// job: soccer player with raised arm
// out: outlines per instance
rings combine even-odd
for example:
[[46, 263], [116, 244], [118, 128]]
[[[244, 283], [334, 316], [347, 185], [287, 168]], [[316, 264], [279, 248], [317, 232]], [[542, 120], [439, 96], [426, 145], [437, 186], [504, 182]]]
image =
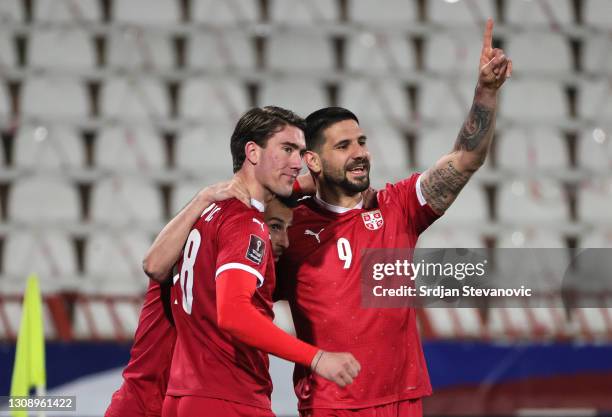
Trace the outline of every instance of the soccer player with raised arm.
[[[185, 245], [178, 262], [178, 276], [172, 288], [172, 312], [177, 332], [168, 385], [162, 412], [163, 417], [212, 416], [272, 416], [270, 400], [272, 385], [268, 369], [267, 352], [310, 368], [317, 374], [342, 386], [350, 385], [361, 367], [351, 354], [324, 352], [287, 334], [273, 324], [272, 296], [275, 286], [274, 263], [268, 228], [263, 218], [264, 204], [276, 195], [288, 197], [301, 166], [301, 154], [304, 149], [303, 120], [290, 111], [276, 107], [253, 108], [240, 118], [232, 135], [230, 144], [235, 175], [243, 182], [251, 200], [249, 208], [236, 198], [209, 205], [190, 228], [186, 239], [179, 239], [172, 244]], [[153, 278], [163, 283], [165, 266], [145, 259], [145, 267]]]
[[279, 260], [277, 272], [279, 293], [289, 299], [298, 338], [329, 350], [351, 351], [363, 366], [360, 376], [351, 386], [340, 388], [321, 378], [305, 366], [296, 363], [294, 382], [301, 417], [344, 416], [422, 416], [421, 398], [431, 393], [431, 387], [418, 333], [414, 308], [364, 309], [361, 305], [360, 260], [363, 251], [370, 248], [415, 248], [419, 234], [443, 214], [485, 159], [493, 137], [498, 91], [512, 70], [512, 63], [501, 50], [492, 48], [493, 21], [488, 20], [486, 27], [473, 106], [451, 150], [423, 174], [416, 173], [395, 184], [389, 184], [377, 193], [376, 207], [365, 209], [363, 205], [363, 193], [369, 188], [370, 156], [366, 137], [356, 116], [346, 109], [335, 107], [318, 110], [307, 117], [305, 162], [316, 183], [316, 194], [294, 210], [293, 226], [289, 230], [291, 245]]

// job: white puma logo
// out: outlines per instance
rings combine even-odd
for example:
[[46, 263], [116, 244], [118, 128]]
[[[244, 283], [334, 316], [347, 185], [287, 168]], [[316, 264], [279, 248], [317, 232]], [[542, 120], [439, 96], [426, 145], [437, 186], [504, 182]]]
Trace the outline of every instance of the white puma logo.
[[323, 227], [318, 233], [313, 232], [312, 230], [306, 229], [304, 233], [306, 235], [314, 236], [319, 244], [320, 242], [320, 238], [319, 236], [324, 229]]
[[252, 221], [260, 225], [262, 232], [264, 231], [264, 223], [255, 218], [252, 218]]

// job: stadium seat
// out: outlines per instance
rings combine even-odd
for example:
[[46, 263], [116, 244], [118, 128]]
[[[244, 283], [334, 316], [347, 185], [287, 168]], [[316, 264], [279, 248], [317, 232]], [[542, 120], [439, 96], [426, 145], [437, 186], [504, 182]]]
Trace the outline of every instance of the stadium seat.
[[178, 2], [174, 0], [159, 0], [155, 2], [155, 7], [151, 7], [151, 3], [147, 0], [132, 0], [128, 1], [120, 1], [115, 4], [114, 15], [116, 21], [141, 25], [160, 24], [171, 25], [179, 22], [179, 13]]
[[432, 32], [427, 39], [425, 46], [425, 64], [427, 69], [444, 73], [458, 73], [472, 74], [475, 81], [478, 75], [478, 71], [482, 41], [482, 34], [478, 31], [474, 30], [465, 32], [453, 33], [440, 33]]
[[319, 108], [326, 107], [328, 103], [323, 91], [323, 87], [318, 81], [308, 81], [298, 79], [284, 80], [274, 79], [262, 85], [260, 104], [264, 106], [269, 105], [275, 105], [289, 109], [304, 117]]
[[578, 96], [578, 112], [581, 117], [592, 121], [597, 125], [606, 121], [612, 111], [612, 86], [608, 80], [604, 78], [598, 78], [591, 81], [584, 82]]
[[509, 168], [518, 172], [529, 170], [563, 168], [567, 166], [568, 160], [565, 149], [565, 145], [558, 131], [547, 128], [526, 128], [508, 129], [497, 137], [497, 159], [498, 165], [502, 168]]
[[510, 228], [509, 230], [505, 231], [498, 236], [497, 247], [502, 248], [565, 248], [566, 246], [563, 237], [560, 233], [543, 229], [538, 229], [537, 225], [533, 227], [523, 227], [519, 226]]
[[425, 129], [421, 131], [417, 145], [418, 165], [424, 169], [430, 167], [440, 159], [444, 155], [449, 153], [453, 148], [461, 125], [458, 123], [456, 128], [451, 127], [443, 128]]
[[[3, 321], [4, 326], [0, 325], [0, 337], [7, 341], [16, 336], [19, 330], [22, 317], [23, 306], [20, 300], [5, 300], [3, 302], [3, 311], [6, 322]], [[45, 324], [43, 329], [46, 341], [58, 336], [54, 326], [55, 322], [46, 302], [41, 305], [42, 320]], [[18, 279], [8, 280], [10, 284], [10, 289], [6, 292], [0, 290], [0, 294], [4, 293], [11, 295], [23, 293], [26, 282], [23, 278]], [[41, 294], [54, 291], [53, 286], [49, 285], [44, 281], [40, 281]], [[9, 326], [13, 334], [9, 336], [7, 326]], [[3, 282], [3, 288], [8, 282]]]
[[0, 83], [0, 117], [5, 117], [9, 115], [11, 111], [10, 102], [10, 98], [8, 92], [5, 88], [5, 84], [4, 83]]
[[482, 0], [477, 2], [467, 1], [449, 2], [445, 0], [428, 0], [429, 9], [428, 12], [429, 18], [432, 22], [455, 25], [468, 25], [472, 24], [481, 27], [484, 32], [484, 23], [489, 16], [494, 16], [492, 0]]
[[169, 104], [162, 85], [159, 81], [140, 77], [136, 79], [132, 78], [113, 78], [108, 80], [104, 85], [101, 92], [102, 114], [108, 117], [133, 118], [148, 119], [155, 121], [167, 117]]
[[442, 225], [448, 226], [465, 224], [478, 225], [482, 225], [486, 223], [489, 217], [484, 192], [477, 182], [471, 182], [462, 189], [457, 198], [447, 210], [442, 218], [438, 222]]
[[588, 72], [604, 77], [612, 71], [612, 42], [607, 34], [603, 33], [604, 34], [595, 34], [585, 40], [583, 56], [583, 66]]
[[564, 74], [572, 71], [569, 42], [563, 35], [554, 33], [528, 33], [519, 34], [508, 37], [508, 42], [504, 49], [508, 56], [512, 59], [514, 68], [518, 69], [520, 73], [537, 72]]
[[579, 216], [584, 221], [596, 225], [612, 225], [612, 219], [610, 215], [612, 204], [612, 179], [608, 177], [603, 179], [590, 181], [582, 185], [579, 191]]
[[0, 32], [0, 68], [12, 68], [16, 66], [16, 58], [14, 48], [13, 37], [9, 35], [9, 32], [4, 32]]
[[581, 236], [580, 247], [585, 248], [612, 248], [612, 227], [603, 228], [601, 227], [597, 227], [599, 228], [593, 229]]
[[40, 22], [65, 22], [96, 21], [100, 20], [99, 0], [36, 0], [34, 3], [35, 8], [34, 13], [36, 20]]
[[415, 70], [414, 53], [407, 36], [393, 35], [382, 33], [370, 33], [364, 32], [359, 35], [353, 36], [348, 44], [347, 57], [347, 66], [349, 70], [368, 72], [379, 72], [383, 71], [390, 72], [398, 72], [410, 70]]
[[20, 0], [5, 0], [0, 3], [0, 22], [21, 22], [23, 19], [23, 12]]
[[100, 167], [122, 172], [141, 173], [149, 173], [156, 172], [164, 167], [164, 152], [162, 146], [162, 141], [159, 134], [153, 130], [149, 129], [128, 128], [130, 127], [118, 128], [105, 129], [101, 134], [96, 143], [96, 148], [97, 162]]
[[9, 201], [9, 213], [12, 220], [32, 224], [47, 224], [51, 222], [57, 222], [66, 225], [77, 222], [79, 214], [79, 208], [76, 190], [66, 181], [38, 176], [20, 180], [13, 185]]
[[103, 287], [105, 283], [120, 281], [133, 281], [135, 285], [129, 287], [143, 289], [147, 282], [142, 269], [142, 261], [148, 249], [152, 242], [150, 238], [141, 232], [121, 232], [114, 233], [98, 233], [90, 238], [87, 242], [85, 254], [85, 262], [88, 279], [93, 279], [101, 281]]
[[110, 179], [100, 181], [94, 188], [92, 199], [92, 212], [94, 221], [118, 227], [132, 226], [137, 227], [152, 227], [157, 228], [162, 220], [161, 200], [157, 191], [153, 185], [144, 179], [139, 180], [116, 176]]
[[4, 272], [10, 276], [20, 278], [25, 284], [25, 278], [31, 273], [37, 273], [41, 281], [47, 289], [59, 290], [64, 285], [70, 282], [69, 277], [74, 278], [76, 271], [75, 254], [69, 236], [61, 232], [51, 231], [40, 232], [28, 231], [21, 231], [17, 233], [12, 233], [7, 236], [4, 252], [5, 261]]
[[395, 127], [386, 123], [369, 123], [365, 120], [360, 126], [367, 138], [367, 145], [372, 157], [371, 173], [376, 175], [382, 179], [378, 183], [382, 186], [387, 182], [394, 182], [407, 177], [410, 173], [408, 165], [408, 149], [401, 132]]
[[38, 169], [47, 169], [60, 170], [82, 166], [84, 159], [82, 151], [83, 147], [74, 130], [60, 125], [50, 125], [49, 127], [43, 126], [23, 126], [19, 129], [15, 139], [15, 160], [17, 166]]
[[604, 172], [612, 169], [612, 132], [607, 132], [602, 129], [596, 129], [584, 131], [580, 138], [578, 152], [580, 166], [586, 168]]
[[268, 68], [273, 71], [276, 70], [297, 72], [310, 71], [331, 71], [334, 66], [334, 62], [331, 49], [331, 43], [328, 37], [323, 34], [313, 33], [315, 34], [291, 33], [279, 32], [278, 34], [270, 38]]
[[189, 66], [194, 69], [217, 70], [250, 70], [255, 68], [255, 55], [251, 37], [248, 34], [240, 32], [220, 32], [202, 33], [204, 34], [195, 33], [190, 39], [188, 46], [188, 58]]
[[326, 0], [272, 0], [271, 7], [271, 14], [272, 20], [281, 24], [292, 24], [296, 23], [303, 24], [316, 24], [326, 22], [334, 22], [337, 18], [336, 5], [334, 1]]
[[561, 185], [552, 180], [540, 180], [534, 179], [528, 182], [516, 181], [505, 184], [499, 188], [497, 204], [500, 222], [519, 225], [528, 225], [536, 227], [545, 226], [568, 221], [568, 205]]
[[[452, 222], [445, 223], [441, 221], [444, 217], [437, 221], [418, 237], [417, 248], [480, 248], [484, 247], [484, 241], [477, 231], [471, 230], [466, 230], [465, 228], [453, 226]], [[486, 219], [480, 219], [483, 221]]]
[[22, 112], [27, 116], [38, 117], [47, 119], [58, 118], [62, 119], [69, 118], [77, 118], [82, 121], [86, 117], [87, 113], [88, 105], [86, 101], [85, 88], [77, 79], [71, 78], [38, 78], [34, 79], [28, 79], [23, 86], [22, 96], [23, 100], [22, 105]]
[[563, 87], [558, 82], [541, 80], [533, 81], [513, 79], [511, 84], [511, 88], [504, 89], [504, 93], [500, 95], [500, 109], [499, 115], [518, 121], [526, 122], [553, 123], [558, 120], [567, 118], [568, 112], [565, 98], [563, 92]]
[[181, 168], [191, 171], [199, 177], [201, 176], [205, 184], [210, 184], [212, 178], [230, 178], [232, 174], [232, 159], [230, 153], [230, 140], [234, 127], [233, 125], [208, 124], [203, 127], [185, 131], [181, 136], [177, 144], [177, 165]]
[[[94, 64], [94, 60], [93, 41], [91, 35], [81, 29], [77, 30], [58, 29], [54, 30], [41, 30], [33, 31], [31, 35], [31, 42], [29, 50], [29, 65], [39, 68], [54, 70], [76, 70], [93, 68]], [[62, 45], [61, 49], [56, 45]]]
[[586, 23], [606, 30], [610, 30], [610, 22], [609, 17], [612, 13], [612, 4], [607, 0], [590, 0], [586, 2], [585, 17]]
[[422, 118], [437, 123], [442, 123], [446, 126], [457, 130], [453, 137], [455, 137], [468, 114], [473, 100], [474, 92], [476, 81], [460, 81], [452, 79], [440, 80], [425, 80], [421, 83], [419, 113]]
[[363, 23], [377, 25], [393, 23], [402, 24], [407, 24], [416, 20], [416, 12], [415, 3], [401, 0], [390, 0], [386, 1], [383, 8], [378, 2], [373, 2], [369, 0], [352, 0], [349, 4], [350, 6], [349, 15], [352, 20], [359, 23]]
[[146, 36], [136, 31], [122, 31], [124, 32], [112, 33], [109, 39], [109, 54], [108, 63], [111, 68], [156, 70], [172, 68], [174, 64], [174, 58], [172, 52], [170, 39], [165, 34], [155, 33], [147, 33]]
[[341, 88], [339, 96], [339, 105], [353, 111], [362, 122], [377, 123], [383, 123], [388, 124], [396, 120], [402, 121], [407, 121], [409, 115], [407, 99], [404, 90], [400, 84], [394, 81], [366, 80], [345, 81]]
[[199, 22], [224, 25], [228, 24], [254, 22], [259, 19], [259, 14], [256, 0], [248, 0], [240, 1], [232, 0], [228, 1], [224, 0], [196, 0], [194, 3], [194, 19]]
[[532, 26], [557, 23], [563, 25], [571, 23], [573, 19], [573, 15], [571, 11], [571, 0], [541, 0], [539, 1], [510, 1], [506, 2], [507, 12], [507, 19], [509, 23], [525, 26]]
[[182, 93], [180, 99], [180, 109], [182, 116], [195, 119], [200, 123], [204, 123], [212, 121], [219, 122], [235, 123], [243, 112], [247, 110], [248, 106], [245, 89], [236, 81], [231, 81], [212, 79], [189, 79], [182, 86]]

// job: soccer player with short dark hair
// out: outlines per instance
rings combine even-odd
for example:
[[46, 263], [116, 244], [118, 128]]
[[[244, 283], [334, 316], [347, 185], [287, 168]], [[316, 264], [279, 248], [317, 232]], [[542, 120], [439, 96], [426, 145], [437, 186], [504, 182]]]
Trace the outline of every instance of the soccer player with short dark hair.
[[[359, 372], [360, 366], [351, 354], [324, 352], [287, 334], [273, 324], [272, 296], [275, 286], [274, 264], [269, 231], [263, 218], [264, 205], [276, 195], [289, 196], [301, 166], [301, 154], [305, 147], [302, 118], [287, 110], [272, 106], [251, 109], [240, 118], [231, 139], [231, 147], [235, 177], [244, 184], [250, 198], [250, 208], [237, 199], [230, 199], [210, 205], [189, 229], [183, 251], [177, 265], [179, 273], [172, 288], [172, 313], [178, 333], [162, 415], [166, 417], [199, 415], [230, 416], [251, 415], [272, 416], [270, 401], [272, 385], [268, 369], [268, 353], [310, 367], [321, 376], [343, 386], [350, 384]], [[151, 257], [145, 260], [145, 268], [155, 280], [164, 281], [170, 264]], [[166, 247], [185, 243], [184, 234], [180, 240], [165, 242]]]
[[472, 107], [451, 151], [421, 175], [417, 173], [395, 184], [389, 184], [377, 193], [376, 207], [366, 209], [363, 205], [363, 194], [369, 187], [370, 157], [367, 138], [354, 114], [346, 109], [335, 107], [318, 110], [307, 117], [305, 162], [316, 183], [316, 195], [294, 210], [294, 220], [289, 232], [291, 245], [278, 262], [278, 293], [289, 300], [297, 334], [300, 339], [327, 349], [351, 351], [364, 367], [353, 385], [340, 388], [322, 379], [300, 364], [296, 364], [294, 384], [299, 403], [300, 415], [304, 417], [343, 416], [418, 416], [422, 415], [421, 398], [431, 393], [431, 386], [418, 334], [415, 310], [411, 308], [366, 309], [361, 306], [361, 253], [369, 248], [414, 248], [419, 235], [451, 205], [461, 190], [484, 161], [493, 137], [498, 90], [511, 73], [512, 63], [501, 50], [491, 48], [493, 22], [489, 20], [485, 31], [478, 82]]

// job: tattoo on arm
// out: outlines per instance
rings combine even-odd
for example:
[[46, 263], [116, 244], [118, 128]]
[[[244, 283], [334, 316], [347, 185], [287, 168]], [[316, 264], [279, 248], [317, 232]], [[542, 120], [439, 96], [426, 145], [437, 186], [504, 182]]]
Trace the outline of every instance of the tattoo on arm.
[[455, 150], [461, 150], [474, 151], [491, 130], [493, 117], [493, 110], [484, 107], [478, 103], [474, 103], [466, 120], [457, 138], [455, 145]]
[[452, 161], [448, 161], [446, 165], [438, 168], [433, 168], [421, 177], [421, 190], [427, 202], [434, 211], [439, 214], [443, 214], [456, 198], [458, 194], [468, 181], [471, 175], [467, 173], [461, 173], [455, 168]]

